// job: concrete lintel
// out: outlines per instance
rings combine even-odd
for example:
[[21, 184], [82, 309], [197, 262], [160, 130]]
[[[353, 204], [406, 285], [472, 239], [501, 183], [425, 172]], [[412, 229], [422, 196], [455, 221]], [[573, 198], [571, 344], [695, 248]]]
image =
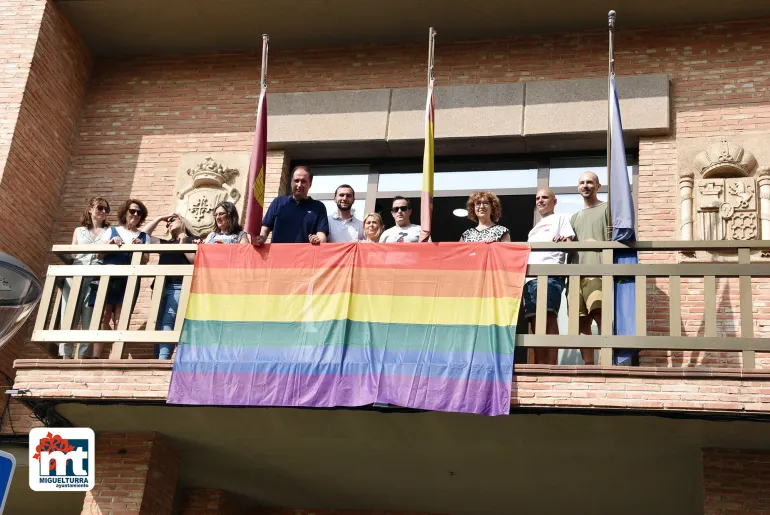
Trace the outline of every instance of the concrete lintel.
[[[581, 134], [605, 132], [607, 128], [607, 78], [551, 81], [532, 82], [526, 83], [526, 102], [524, 114], [524, 136], [542, 135]], [[670, 129], [670, 82], [667, 74], [620, 76], [616, 78], [624, 131], [629, 131], [647, 135], [667, 133]]]
[[387, 89], [365, 90], [283, 93], [268, 95], [268, 105], [269, 121], [268, 136], [271, 144], [286, 144], [297, 143], [382, 141], [386, 140], [387, 124], [391, 90]]
[[[452, 138], [486, 138], [500, 136], [520, 136], [522, 132], [522, 118], [524, 106], [524, 87], [522, 83], [505, 83], [499, 84], [437, 87], [435, 93], [435, 105], [436, 115], [435, 135], [437, 139]], [[388, 141], [415, 140], [424, 139], [425, 127], [426, 88], [405, 88], [393, 90], [387, 135]]]

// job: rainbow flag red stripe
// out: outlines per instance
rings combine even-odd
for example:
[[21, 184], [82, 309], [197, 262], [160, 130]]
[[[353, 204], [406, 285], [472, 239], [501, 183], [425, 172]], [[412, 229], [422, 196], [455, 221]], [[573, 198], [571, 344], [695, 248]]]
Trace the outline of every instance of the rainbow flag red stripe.
[[445, 243], [430, 245], [367, 245], [351, 243], [315, 246], [287, 244], [256, 248], [244, 245], [204, 245], [197, 254], [192, 289], [169, 391], [169, 404], [331, 407], [386, 403], [410, 408], [500, 415], [509, 412], [512, 376], [514, 337], [529, 248], [517, 244]]

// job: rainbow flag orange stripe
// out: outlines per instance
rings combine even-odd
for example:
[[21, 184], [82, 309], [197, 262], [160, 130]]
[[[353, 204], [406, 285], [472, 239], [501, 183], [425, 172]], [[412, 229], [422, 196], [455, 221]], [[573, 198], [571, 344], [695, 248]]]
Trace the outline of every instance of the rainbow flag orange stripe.
[[315, 246], [294, 244], [270, 245], [259, 248], [243, 245], [203, 245], [197, 254], [191, 295], [170, 386], [169, 404], [334, 407], [385, 403], [412, 408], [498, 415], [509, 412], [515, 330], [529, 249], [518, 244], [448, 243], [428, 245], [365, 245], [352, 243]]

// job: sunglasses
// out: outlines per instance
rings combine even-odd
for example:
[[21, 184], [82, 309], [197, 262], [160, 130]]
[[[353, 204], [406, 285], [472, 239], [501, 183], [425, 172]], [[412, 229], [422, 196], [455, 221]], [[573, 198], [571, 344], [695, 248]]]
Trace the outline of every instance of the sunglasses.
[[131, 215], [136, 216], [142, 215], [141, 214], [141, 210], [135, 209], [129, 209], [128, 211]]
[[392, 213], [396, 213], [400, 211], [405, 213], [406, 212], [410, 209], [409, 208], [408, 206], [397, 206], [399, 207], [394, 207], [391, 209]]
[[104, 205], [99, 205], [97, 206], [96, 207], [97, 211], [102, 212], [109, 213], [110, 211], [109, 207], [103, 206]]

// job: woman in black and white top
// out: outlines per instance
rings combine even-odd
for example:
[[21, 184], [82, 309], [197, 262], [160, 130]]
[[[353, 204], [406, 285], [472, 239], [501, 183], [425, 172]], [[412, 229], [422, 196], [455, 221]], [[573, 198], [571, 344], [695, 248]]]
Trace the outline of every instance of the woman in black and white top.
[[499, 199], [494, 193], [486, 191], [482, 191], [472, 193], [468, 200], [467, 204], [468, 218], [479, 224], [474, 228], [469, 229], [464, 232], [460, 240], [462, 242], [511, 242], [509, 230], [505, 227], [495, 223], [499, 220], [502, 214], [502, 208]]

